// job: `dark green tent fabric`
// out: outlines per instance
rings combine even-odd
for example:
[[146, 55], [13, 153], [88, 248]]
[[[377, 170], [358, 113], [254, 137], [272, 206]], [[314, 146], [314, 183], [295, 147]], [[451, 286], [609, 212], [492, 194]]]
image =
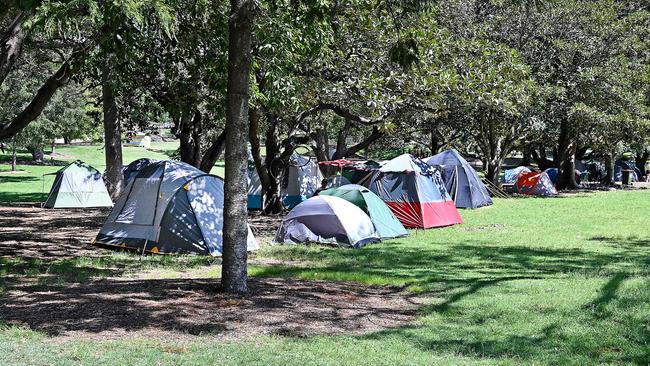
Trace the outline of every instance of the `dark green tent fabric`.
[[380, 238], [391, 238], [407, 236], [408, 232], [393, 214], [389, 207], [375, 194], [365, 187], [354, 184], [349, 184], [337, 188], [333, 188], [320, 192], [319, 195], [327, 195], [342, 198], [354, 204], [368, 214]]

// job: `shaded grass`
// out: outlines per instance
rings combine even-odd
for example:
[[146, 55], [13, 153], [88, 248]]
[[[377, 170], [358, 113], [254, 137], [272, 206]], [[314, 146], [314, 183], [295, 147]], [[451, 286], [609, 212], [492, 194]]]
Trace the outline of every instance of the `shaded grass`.
[[[249, 341], [221, 342], [206, 337], [185, 344], [171, 340], [131, 339], [106, 342], [72, 340], [53, 345], [39, 333], [15, 327], [0, 330], [0, 364], [65, 364], [256, 364], [260, 365], [311, 364], [604, 364], [650, 364], [650, 226], [646, 220], [650, 211], [650, 191], [578, 194], [569, 198], [497, 200], [494, 206], [478, 210], [461, 212], [465, 223], [459, 226], [411, 233], [410, 237], [376, 244], [357, 250], [316, 246], [267, 246], [255, 256], [287, 261], [282, 265], [250, 267], [254, 276], [283, 276], [327, 280], [348, 280], [374, 284], [400, 285], [428, 295], [430, 303], [421, 309], [421, 319], [411, 326], [361, 336], [295, 337], [258, 337]], [[143, 269], [184, 272], [211, 264], [186, 257], [154, 257], [142, 268], [137, 265], [137, 256], [117, 254], [102, 259], [76, 260], [56, 268], [53, 272], [87, 271], [88, 276], [63, 280], [72, 282], [105, 276], [105, 269], [125, 268], [109, 275], [126, 275]], [[0, 278], [25, 272], [24, 263], [6, 264]], [[44, 264], [33, 263], [26, 266], [42, 272]]]

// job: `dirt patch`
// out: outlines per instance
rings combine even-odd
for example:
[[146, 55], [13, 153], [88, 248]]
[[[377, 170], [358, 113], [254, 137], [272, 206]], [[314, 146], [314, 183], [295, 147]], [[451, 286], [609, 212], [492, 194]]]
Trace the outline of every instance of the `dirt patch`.
[[49, 259], [56, 258], [61, 259], [82, 256], [98, 256], [103, 254], [90, 244], [96, 235], [108, 213], [108, 209], [43, 209], [35, 207], [0, 206], [0, 257], [17, 257], [37, 259]]
[[50, 286], [27, 285], [17, 287], [5, 293], [0, 300], [0, 321], [41, 331], [61, 339], [71, 338], [114, 339], [140, 337], [159, 339], [190, 340], [197, 336], [206, 336], [229, 339], [239, 339], [261, 334], [301, 337], [324, 334], [361, 334], [404, 325], [413, 320], [419, 307], [423, 305], [423, 298], [406, 294], [399, 288], [374, 286], [337, 282], [252, 278], [250, 282], [250, 294], [245, 297], [235, 297], [218, 292], [216, 280], [103, 280], [80, 285]]

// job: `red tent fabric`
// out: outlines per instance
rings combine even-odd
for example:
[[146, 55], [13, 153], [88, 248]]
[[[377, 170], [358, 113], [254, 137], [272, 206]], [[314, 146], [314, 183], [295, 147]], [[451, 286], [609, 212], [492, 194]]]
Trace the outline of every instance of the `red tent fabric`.
[[347, 166], [352, 165], [355, 163], [346, 159], [337, 159], [339, 160], [325, 161], [320, 162], [317, 164], [339, 167], [343, 167]]

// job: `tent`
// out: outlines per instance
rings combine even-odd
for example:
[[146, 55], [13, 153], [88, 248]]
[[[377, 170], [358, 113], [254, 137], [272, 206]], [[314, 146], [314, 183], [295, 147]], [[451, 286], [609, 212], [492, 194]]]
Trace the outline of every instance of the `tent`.
[[274, 241], [278, 243], [293, 243], [312, 242], [337, 244], [357, 248], [379, 240], [373, 224], [369, 217], [358, 207], [342, 198], [331, 196], [324, 196], [318, 195], [299, 204], [290, 211], [283, 221], [275, 236]]
[[153, 159], [145, 158], [141, 158], [133, 161], [122, 169], [124, 177], [123, 182], [123, 186], [128, 185], [129, 181], [137, 175], [140, 171], [144, 169], [151, 164], [157, 160]]
[[77, 160], [53, 173], [46, 175], [56, 175], [48, 196], [44, 204], [45, 208], [77, 208], [100, 207], [111, 207], [113, 204], [103, 180], [101, 173], [91, 166], [79, 160]]
[[407, 231], [399, 221], [393, 214], [388, 206], [375, 194], [365, 187], [354, 184], [348, 184], [337, 188], [333, 188], [320, 192], [320, 195], [336, 196], [344, 199], [362, 209], [370, 218], [377, 232], [381, 238], [394, 238], [408, 235]]
[[280, 193], [283, 203], [286, 207], [291, 209], [301, 202], [311, 197], [320, 186], [323, 177], [317, 164], [307, 157], [304, 157], [298, 154], [293, 154], [291, 160], [296, 161], [298, 166], [291, 165], [288, 170], [288, 174], [282, 178]]
[[[558, 180], [559, 172], [558, 168], [548, 168], [543, 172], [547, 173], [551, 181], [554, 185], [556, 185]], [[576, 181], [579, 184], [581, 181], [582, 175], [580, 170], [576, 169], [574, 173]]]
[[[185, 163], [173, 161], [157, 161], [138, 173], [121, 194], [93, 243], [158, 253], [193, 253], [216, 256], [221, 255], [222, 250], [223, 202], [224, 185], [221, 178], [207, 174]], [[253, 250], [259, 247], [249, 227], [248, 234], [248, 249]]]
[[251, 156], [249, 158], [247, 171], [248, 177], [247, 209], [251, 210], [261, 210], [263, 206], [262, 188], [261, 181]]
[[462, 220], [454, 203], [447, 191], [439, 171], [409, 154], [403, 154], [388, 162], [374, 172], [370, 177], [363, 181], [363, 185], [379, 196], [390, 208], [398, 219], [405, 227], [426, 228], [447, 226], [462, 223]]
[[523, 166], [522, 166], [511, 169], [505, 170], [502, 179], [502, 183], [507, 184], [516, 184], [519, 175], [523, 173], [527, 173], [532, 171], [527, 167]]
[[546, 172], [529, 172], [527, 173], [521, 173], [518, 177], [517, 183], [515, 185], [515, 191], [520, 194], [542, 196], [552, 196], [557, 195], [557, 190]]
[[618, 160], [615, 162], [614, 173], [614, 177], [616, 182], [622, 182], [622, 174], [623, 170], [631, 170], [632, 181], [634, 182], [639, 181], [642, 176], [642, 173], [636, 166], [633, 162], [622, 160]]
[[456, 151], [452, 150], [447, 150], [429, 158], [427, 162], [430, 166], [438, 167], [442, 173], [442, 177], [447, 189], [458, 208], [477, 208], [485, 206], [492, 205], [492, 201], [485, 185], [481, 180], [472, 166]]

